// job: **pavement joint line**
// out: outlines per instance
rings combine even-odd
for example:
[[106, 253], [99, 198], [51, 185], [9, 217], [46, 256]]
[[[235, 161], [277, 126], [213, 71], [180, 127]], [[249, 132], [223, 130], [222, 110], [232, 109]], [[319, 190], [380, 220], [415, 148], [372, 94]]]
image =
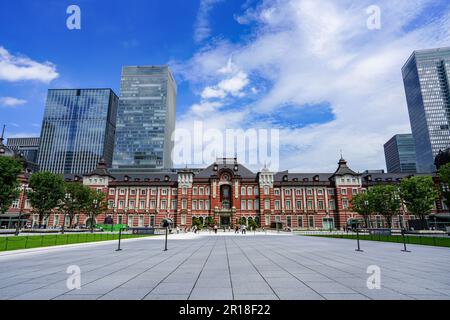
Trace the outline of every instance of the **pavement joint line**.
[[[157, 266], [165, 262], [173, 257], [178, 253], [179, 253], [186, 249], [185, 248], [189, 247], [189, 245], [185, 246], [182, 246], [180, 250], [159, 262], [158, 262], [150, 267], [139, 273], [133, 277], [129, 279], [123, 283], [117, 286], [104, 294], [97, 298], [100, 299], [113, 291], [121, 287], [125, 284], [135, 279], [146, 272], [147, 272]], [[164, 254], [164, 252], [160, 254]]]
[[[409, 294], [399, 291], [392, 287], [388, 285], [385, 285], [385, 289], [386, 288], [390, 290], [403, 296], [406, 296], [414, 299], [414, 297]], [[337, 267], [333, 267], [321, 261], [316, 258], [317, 256], [322, 257], [316, 253], [315, 257], [314, 258], [310, 258], [310, 260], [316, 261], [322, 264], [339, 270], [339, 271], [351, 274], [350, 272], [343, 270], [342, 270]], [[355, 289], [350, 288], [350, 289], [359, 293], [359, 294], [366, 295]], [[336, 280], [333, 280], [345, 286], [347, 286], [345, 284], [340, 281]], [[396, 271], [396, 269], [392, 269], [392, 268], [387, 267], [384, 269]], [[380, 264], [378, 260], [377, 262], [374, 258], [370, 258], [368, 259], [375, 260], [374, 263]], [[401, 270], [404, 270], [404, 268], [409, 268], [409, 265], [407, 265]], [[344, 258], [342, 263], [346, 263]], [[422, 278], [420, 279], [427, 280], [426, 278]], [[430, 290], [429, 288], [425, 288], [425, 289]], [[359, 254], [357, 257], [360, 258]], [[386, 260], [383, 258], [382, 258], [382, 259]], [[364, 262], [366, 262], [365, 259]], [[364, 280], [364, 278], [361, 279]], [[363, 259], [358, 259], [361, 260]], [[422, 270], [417, 270], [420, 271]]]
[[[195, 250], [185, 259], [180, 263], [165, 277], [154, 286], [141, 300], [143, 300], [149, 295], [162, 283], [176, 271], [182, 265], [205, 245], [201, 244], [200, 245], [196, 250]], [[210, 240], [208, 238], [208, 244]]]
[[[99, 257], [97, 256], [93, 257], [83, 258], [79, 261], [82, 261], [82, 263], [86, 263], [92, 260], [98, 260]], [[31, 280], [29, 279], [24, 280], [24, 281], [5, 286], [6, 287], [0, 287], [0, 289], [2, 289], [14, 286], [19, 284], [23, 284]], [[43, 275], [39, 276], [41, 277], [45, 277], [50, 276], [57, 274], [61, 272], [60, 270]], [[66, 265], [69, 263], [70, 265], [70, 262], [63, 262], [65, 263], [61, 263], [54, 267], [52, 268], [58, 268]], [[106, 253], [102, 256], [108, 257], [111, 255], [108, 253]], [[46, 284], [45, 286], [35, 289], [36, 290], [43, 288], [49, 284]], [[92, 271], [94, 271], [98, 269], [97, 267], [96, 269], [89, 270]], [[58, 280], [59, 281], [55, 282], [56, 283], [60, 281]], [[51, 283], [51, 284], [55, 284], [53, 283]]]
[[190, 300], [190, 298], [202, 273], [213, 251], [214, 248], [215, 250], [218, 240], [218, 238], [216, 238], [216, 240], [213, 246], [212, 246], [210, 251], [201, 269], [193, 286], [191, 290], [187, 299], [188, 300]]
[[241, 251], [253, 267], [258, 273], [264, 281], [267, 284], [274, 294], [278, 299], [279, 300], [281, 300], [277, 293], [276, 292], [268, 282], [265, 278], [256, 267], [252, 261], [250, 260], [248, 256], [240, 246], [233, 240], [232, 240]]
[[231, 286], [232, 296], [232, 300], [235, 300], [234, 290], [232, 276], [231, 277], [231, 272], [230, 261], [228, 251], [228, 245], [226, 237], [224, 240], [225, 246], [225, 250], [227, 259], [227, 263], [229, 275]]
[[[411, 268], [410, 264], [409, 264], [402, 261], [400, 263], [402, 264], [401, 268], [403, 273], [413, 276], [416, 278], [423, 280], [428, 280], [428, 278], [417, 276], [416, 273], [409, 274], [409, 273], [403, 271], [410, 269], [415, 270], [419, 272], [424, 272], [422, 271], [424, 270]], [[396, 289], [389, 286], [385, 286], [387, 288], [402, 295], [404, 295], [408, 296], [410, 295], [397, 291]], [[365, 260], [369, 259], [375, 263], [380, 264], [380, 261], [378, 261], [373, 258], [369, 258]], [[384, 269], [392, 271], [397, 271], [397, 269], [395, 269], [388, 267], [383, 267]], [[341, 263], [349, 264], [345, 262], [345, 257]], [[383, 258], [383, 262], [387, 263], [386, 259]], [[346, 272], [348, 271], [342, 270], [339, 271]], [[431, 290], [430, 288], [426, 288], [426, 289]], [[358, 258], [360, 257], [359, 255]]]
[[277, 254], [289, 260], [290, 260], [303, 267], [305, 267], [327, 278], [333, 282], [335, 282], [343, 286], [352, 291], [354, 291], [354, 293], [359, 293], [367, 298], [369, 298], [370, 300], [374, 300], [373, 299], [366, 295], [357, 291], [338, 281], [334, 279], [329, 277], [329, 276], [322, 272], [315, 270], [312, 268], [302, 264], [296, 260], [289, 257], [280, 253], [281, 250], [283, 250], [283, 248], [279, 248], [279, 250], [274, 253]]
[[253, 247], [254, 249], [267, 259], [276, 265], [302, 283], [320, 296], [326, 300], [327, 300], [323, 295], [311, 287], [306, 283], [290, 272], [290, 271], [283, 267], [272, 259], [268, 257], [264, 254], [258, 249], [256, 249]]
[[[87, 285], [93, 283], [97, 281], [105, 278], [111, 275], [112, 274], [119, 272], [126, 269], [132, 265], [141, 263], [142, 262], [148, 259], [148, 257], [146, 257], [146, 258], [131, 262], [131, 263], [127, 265], [122, 268], [115, 271], [102, 277], [96, 279], [84, 284], [85, 285]], [[76, 291], [76, 289], [72, 289], [64, 293], [53, 298], [51, 299], [53, 300], [57, 298], [67, 294], [73, 291]], [[152, 257], [157, 257], [165, 253], [163, 251]], [[90, 272], [103, 268], [103, 265], [102, 267], [94, 269], [89, 271]], [[123, 260], [119, 260], [116, 262], [112, 264], [114, 264], [123, 262]], [[58, 280], [57, 282], [51, 283], [54, 284], [55, 284], [59, 282]], [[111, 266], [111, 264], [108, 264], [108, 266]], [[120, 254], [121, 253], [117, 254], [120, 255]]]

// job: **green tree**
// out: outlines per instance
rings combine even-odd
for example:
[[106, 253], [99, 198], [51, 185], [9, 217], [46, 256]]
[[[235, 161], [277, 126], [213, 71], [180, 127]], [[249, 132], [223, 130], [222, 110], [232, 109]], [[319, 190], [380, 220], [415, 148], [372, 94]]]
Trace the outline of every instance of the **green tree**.
[[211, 216], [207, 216], [209, 217], [206, 217], [205, 221], [205, 225], [209, 227], [213, 227], [215, 224], [214, 218]]
[[257, 222], [253, 219], [249, 219], [248, 222], [249, 231], [250, 230], [255, 230], [259, 227], [258, 226]]
[[108, 208], [105, 194], [96, 190], [89, 189], [90, 195], [84, 209], [88, 217], [88, 221], [90, 221], [90, 226], [92, 234], [93, 233], [95, 226], [96, 217], [107, 212]]
[[443, 186], [442, 191], [441, 190], [443, 198], [444, 196], [444, 201], [447, 206], [450, 207], [450, 187], [449, 189], [450, 183], [450, 163], [441, 167], [438, 172], [438, 176], [440, 181]]
[[201, 230], [203, 228], [203, 224], [202, 224], [200, 219], [198, 217], [194, 217], [192, 220], [192, 226], [196, 226], [198, 230]]
[[392, 228], [392, 216], [398, 215], [401, 205], [400, 195], [398, 187], [391, 185], [381, 185], [373, 187], [369, 191], [370, 193], [369, 198], [372, 204], [374, 212], [379, 214], [383, 216], [387, 222], [388, 228]]
[[425, 217], [431, 213], [434, 204], [438, 196], [436, 188], [432, 178], [430, 177], [412, 177], [407, 179], [406, 179], [401, 182], [401, 196], [409, 212], [419, 217], [423, 220], [425, 220]]
[[17, 179], [22, 170], [22, 164], [18, 161], [12, 158], [6, 157], [0, 157], [0, 213], [5, 213], [9, 208], [14, 200], [18, 198], [20, 194], [19, 187], [19, 183]]
[[69, 182], [65, 184], [65, 196], [62, 201], [61, 209], [65, 212], [65, 216], [69, 217], [69, 226], [73, 228], [73, 221], [76, 214], [81, 214], [83, 210], [89, 206], [91, 198], [91, 190], [90, 188], [79, 183]]
[[365, 222], [365, 227], [369, 227], [369, 223], [370, 217], [373, 214], [374, 210], [372, 203], [371, 196], [372, 193], [369, 189], [369, 191], [355, 195], [351, 200], [352, 210], [362, 216]]
[[48, 172], [39, 172], [31, 175], [29, 182], [29, 187], [33, 190], [28, 193], [29, 198], [34, 211], [39, 215], [39, 228], [42, 224], [42, 221], [48, 217], [52, 211], [54, 209], [60, 205], [65, 195], [65, 186], [63, 178], [61, 176]]

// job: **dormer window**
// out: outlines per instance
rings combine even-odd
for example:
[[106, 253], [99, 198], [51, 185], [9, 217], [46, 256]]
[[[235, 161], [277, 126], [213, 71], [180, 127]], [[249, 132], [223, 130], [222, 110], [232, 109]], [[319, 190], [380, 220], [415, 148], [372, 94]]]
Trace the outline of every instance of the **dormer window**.
[[237, 163], [234, 167], [234, 171], [238, 171], [238, 166]]
[[166, 175], [164, 179], [166, 182], [170, 180], [169, 176]]
[[286, 175], [284, 176], [283, 177], [283, 181], [286, 182], [288, 181], [288, 176]]
[[218, 166], [216, 163], [213, 168], [214, 171], [218, 171]]
[[318, 175], [314, 176], [314, 181], [318, 182], [320, 180]]

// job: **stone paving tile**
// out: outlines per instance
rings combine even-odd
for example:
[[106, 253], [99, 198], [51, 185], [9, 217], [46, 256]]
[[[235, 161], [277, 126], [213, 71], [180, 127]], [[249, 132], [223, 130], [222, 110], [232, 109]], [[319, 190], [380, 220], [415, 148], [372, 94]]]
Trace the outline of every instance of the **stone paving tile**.
[[[57, 249], [7, 256], [0, 254], [0, 299], [104, 299], [108, 300], [127, 299], [179, 300], [214, 299], [228, 300], [235, 299], [266, 300], [375, 299], [410, 300], [443, 299], [450, 300], [450, 274], [448, 270], [450, 249], [415, 246], [410, 246], [411, 254], [402, 253], [397, 244], [362, 242], [364, 253], [355, 252], [355, 242], [346, 240], [292, 236], [265, 235], [253, 236], [235, 236], [231, 234], [210, 235], [204, 232], [204, 235], [180, 235], [169, 239], [169, 251], [163, 253], [161, 239], [141, 239], [131, 242], [123, 242], [123, 252], [115, 253], [116, 243]], [[82, 289], [70, 291], [65, 284], [67, 279], [66, 268], [71, 265], [80, 265]], [[369, 290], [365, 284], [369, 276], [366, 272], [368, 265], [378, 265], [381, 269], [382, 290]]]

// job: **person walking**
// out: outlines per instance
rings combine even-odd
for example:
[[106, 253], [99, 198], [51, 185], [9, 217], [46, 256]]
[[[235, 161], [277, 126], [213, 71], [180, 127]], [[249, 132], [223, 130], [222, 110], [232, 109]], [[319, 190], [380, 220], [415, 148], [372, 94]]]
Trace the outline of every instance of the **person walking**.
[[218, 230], [218, 226], [216, 225], [214, 225], [214, 233], [217, 234]]
[[242, 232], [245, 236], [246, 234], [246, 225], [243, 225], [242, 228]]
[[238, 234], [239, 232], [239, 227], [240, 226], [236, 225], [235, 230], [235, 234]]

